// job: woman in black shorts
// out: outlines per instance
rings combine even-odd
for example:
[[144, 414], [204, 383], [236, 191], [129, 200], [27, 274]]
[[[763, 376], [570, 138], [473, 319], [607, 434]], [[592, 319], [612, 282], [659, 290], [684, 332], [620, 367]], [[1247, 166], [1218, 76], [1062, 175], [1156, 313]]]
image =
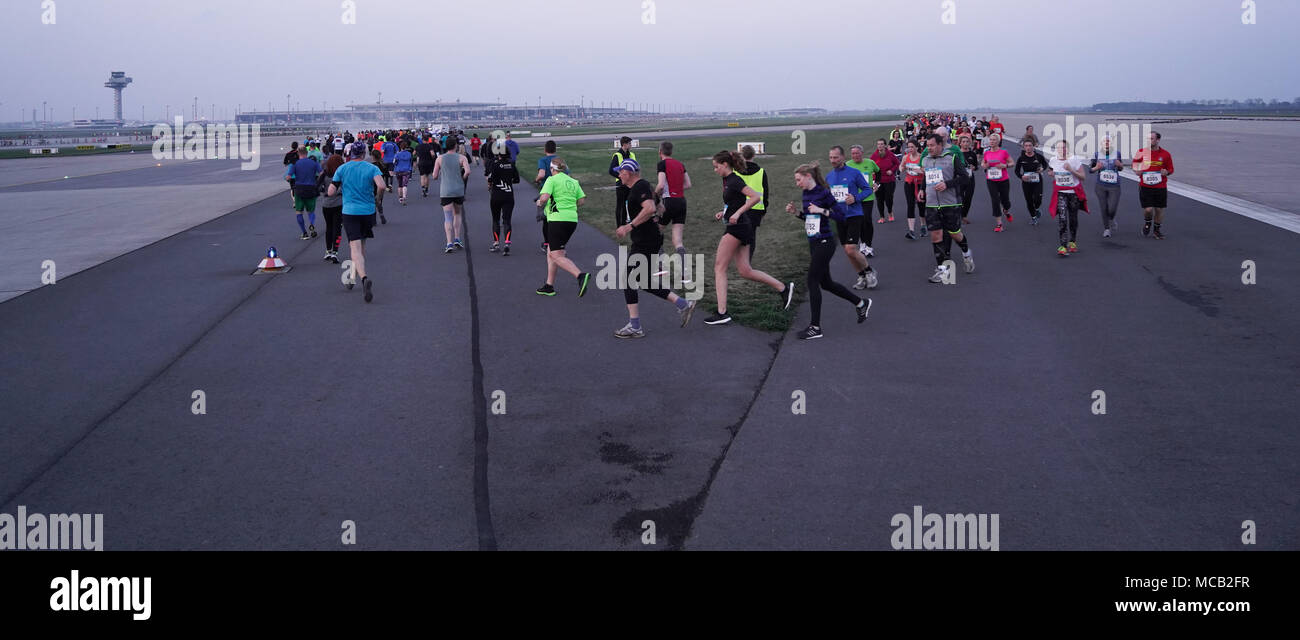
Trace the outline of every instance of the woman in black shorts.
[[715, 260], [715, 284], [717, 300], [717, 312], [705, 320], [706, 324], [715, 325], [730, 322], [731, 317], [727, 312], [727, 269], [734, 262], [740, 277], [771, 286], [781, 298], [783, 308], [788, 309], [794, 293], [794, 282], [784, 284], [767, 274], [751, 268], [749, 251], [741, 249], [754, 241], [754, 231], [746, 213], [761, 200], [761, 195], [749, 187], [735, 172], [747, 164], [739, 153], [724, 150], [717, 153], [712, 160], [714, 173], [722, 178], [724, 208], [713, 216], [718, 220], [725, 220], [726, 228], [719, 242]]

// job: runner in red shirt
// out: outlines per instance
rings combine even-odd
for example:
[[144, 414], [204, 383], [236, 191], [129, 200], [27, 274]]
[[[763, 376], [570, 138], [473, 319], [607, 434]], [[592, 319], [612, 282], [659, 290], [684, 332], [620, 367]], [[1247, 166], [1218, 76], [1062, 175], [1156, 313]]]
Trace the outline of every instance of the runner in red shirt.
[[1151, 236], [1157, 239], [1164, 239], [1161, 227], [1167, 202], [1167, 177], [1173, 173], [1174, 167], [1171, 154], [1160, 146], [1161, 135], [1157, 132], [1150, 132], [1148, 148], [1140, 149], [1134, 156], [1131, 166], [1140, 179], [1139, 197], [1144, 213], [1143, 236]]
[[476, 164], [481, 165], [481, 160], [480, 149], [482, 145], [482, 141], [475, 132], [470, 141], [472, 156]]
[[996, 115], [992, 115], [989, 127], [991, 133], [998, 133], [1001, 137], [1005, 132], [1005, 128]]

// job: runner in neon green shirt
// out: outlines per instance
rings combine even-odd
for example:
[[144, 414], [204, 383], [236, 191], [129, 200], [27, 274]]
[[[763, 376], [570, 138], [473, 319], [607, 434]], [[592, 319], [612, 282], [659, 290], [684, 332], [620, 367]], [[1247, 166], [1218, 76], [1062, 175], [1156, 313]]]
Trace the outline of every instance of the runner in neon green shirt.
[[862, 207], [866, 216], [864, 227], [862, 233], [862, 241], [859, 245], [859, 249], [864, 256], [873, 258], [874, 254], [872, 247], [874, 236], [874, 226], [871, 222], [873, 203], [875, 199], [875, 190], [880, 187], [879, 177], [880, 167], [872, 160], [864, 156], [864, 148], [860, 145], [852, 145], [850, 149], [850, 159], [845, 162], [846, 166], [856, 169], [862, 173], [872, 188], [872, 194], [864, 199]]
[[578, 226], [577, 207], [584, 202], [586, 195], [578, 182], [567, 174], [567, 164], [560, 157], [553, 157], [550, 164], [550, 174], [541, 190], [536, 205], [545, 209], [547, 220], [546, 226], [547, 258], [547, 283], [535, 291], [540, 295], [549, 296], [557, 295], [554, 286], [556, 271], [561, 269], [576, 277], [579, 286], [578, 297], [585, 295], [590, 279], [590, 273], [581, 272], [571, 259], [566, 257], [566, 245]]

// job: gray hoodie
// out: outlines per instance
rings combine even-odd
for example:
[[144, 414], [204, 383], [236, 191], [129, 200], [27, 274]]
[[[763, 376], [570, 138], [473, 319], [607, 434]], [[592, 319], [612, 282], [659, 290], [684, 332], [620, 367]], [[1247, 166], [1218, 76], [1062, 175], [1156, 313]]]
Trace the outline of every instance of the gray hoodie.
[[[951, 149], [945, 149], [943, 155], [937, 158], [928, 155], [922, 159], [921, 163], [927, 179], [925, 185], [925, 207], [932, 208], [962, 206], [961, 192], [966, 182], [969, 178], [964, 171], [957, 171], [955, 157]], [[928, 178], [933, 170], [940, 172], [942, 181], [946, 183], [945, 191], [935, 191], [935, 183]]]

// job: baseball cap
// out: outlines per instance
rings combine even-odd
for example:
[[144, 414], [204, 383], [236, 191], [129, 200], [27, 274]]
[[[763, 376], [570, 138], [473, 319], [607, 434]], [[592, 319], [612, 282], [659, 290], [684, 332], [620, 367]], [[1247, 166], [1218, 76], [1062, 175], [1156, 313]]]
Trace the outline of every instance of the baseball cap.
[[634, 173], [639, 173], [640, 171], [639, 163], [632, 159], [626, 159], [619, 165], [618, 170], [627, 170]]
[[366, 145], [361, 142], [354, 142], [348, 149], [348, 156], [351, 158], [358, 158], [365, 157], [367, 150]]

